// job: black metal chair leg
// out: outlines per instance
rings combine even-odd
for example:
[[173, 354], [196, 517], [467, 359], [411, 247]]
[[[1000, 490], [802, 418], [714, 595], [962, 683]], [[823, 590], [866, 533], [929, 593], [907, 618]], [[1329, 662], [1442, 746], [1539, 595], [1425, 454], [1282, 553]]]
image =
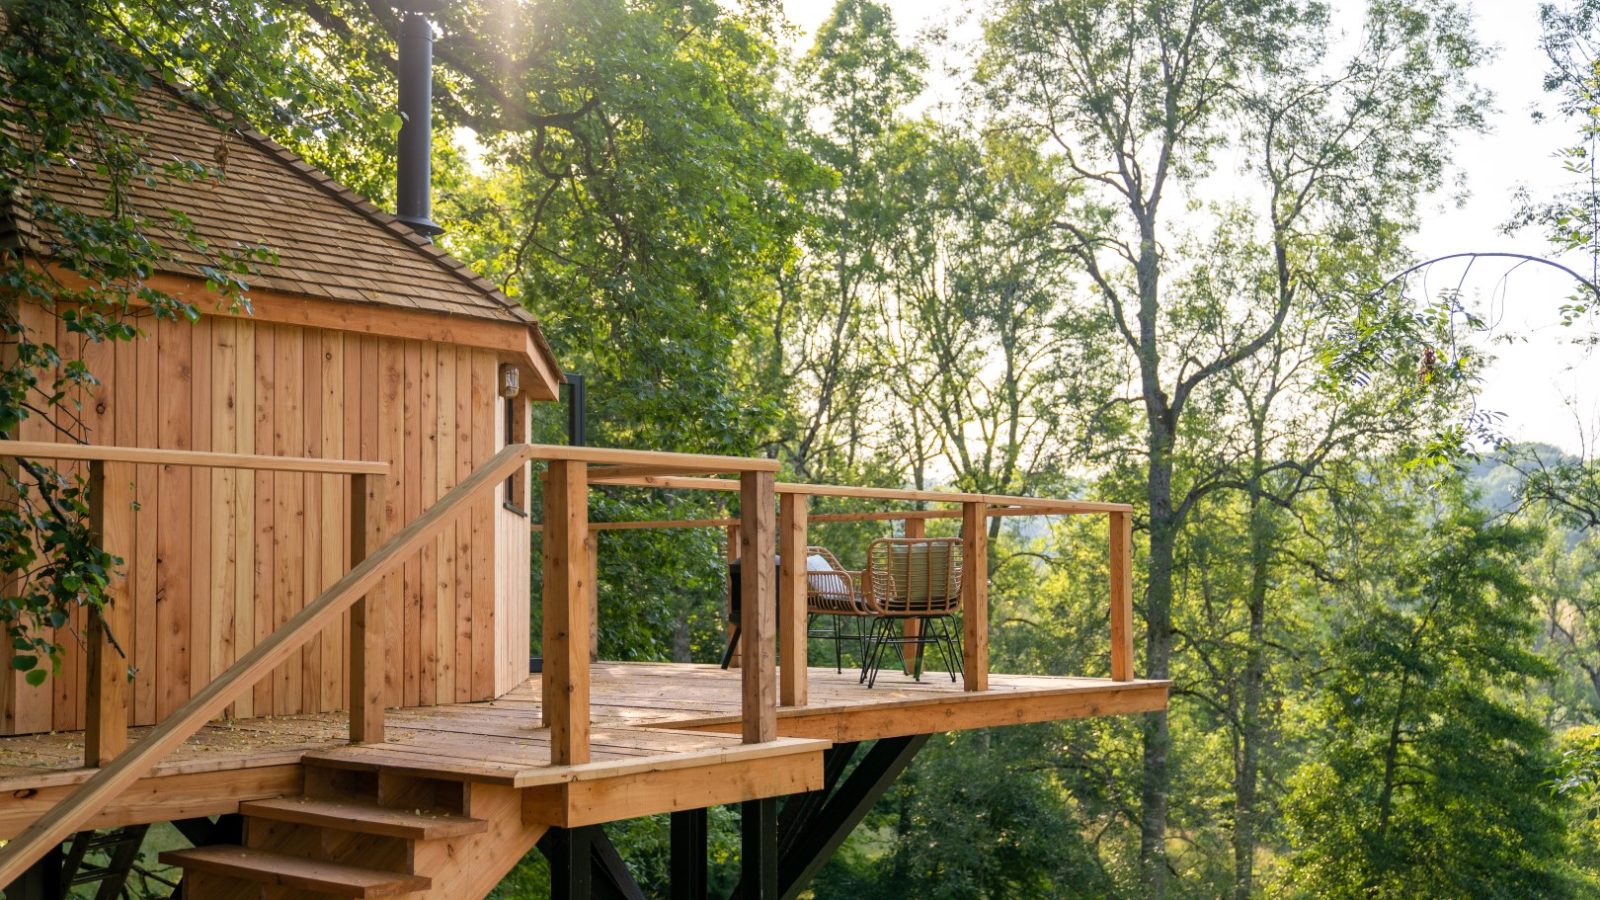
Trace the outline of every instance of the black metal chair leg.
[[915, 664], [913, 670], [914, 680], [920, 683], [924, 662], [924, 649], [927, 643], [930, 620], [926, 618], [917, 619], [919, 626], [917, 634]]
[[733, 655], [738, 644], [741, 633], [742, 624], [736, 623], [721, 660], [721, 668], [725, 670], [729, 668]]
[[836, 674], [842, 674], [842, 651], [841, 642], [843, 637], [840, 632], [841, 625], [839, 616], [833, 616], [833, 635], [832, 640], [834, 645], [836, 661]]
[[856, 617], [856, 628], [858, 643], [859, 659], [865, 661], [869, 649], [868, 638], [870, 621], [862, 617]]
[[874, 658], [879, 648], [876, 642], [878, 619], [871, 619], [866, 624], [866, 633], [865, 646], [862, 661], [862, 670], [859, 683], [866, 684], [871, 673]]
[[869, 624], [869, 647], [863, 668], [862, 681], [870, 688], [874, 686], [877, 672], [881, 665], [888, 641], [887, 625], [890, 620], [873, 618]]
[[957, 681], [957, 673], [963, 668], [963, 660], [959, 643], [959, 632], [953, 633], [949, 619], [941, 619], [941, 626], [944, 642], [948, 656], [950, 673], [952, 682]]

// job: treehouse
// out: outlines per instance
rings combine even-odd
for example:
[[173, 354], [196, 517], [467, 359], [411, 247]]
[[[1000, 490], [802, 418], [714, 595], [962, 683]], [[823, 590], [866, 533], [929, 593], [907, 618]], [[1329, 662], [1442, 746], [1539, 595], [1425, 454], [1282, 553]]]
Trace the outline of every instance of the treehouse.
[[[705, 898], [707, 807], [742, 805], [742, 898], [795, 897], [934, 732], [1164, 709], [1168, 685], [1133, 675], [1129, 508], [1122, 504], [777, 482], [775, 461], [527, 443], [530, 403], [556, 401], [563, 374], [530, 315], [431, 243], [426, 198], [426, 90], [401, 134], [403, 179], [420, 171], [424, 186], [398, 218], [379, 211], [260, 134], [218, 127], [201, 107], [164, 86], [146, 94], [137, 128], [154, 158], [221, 166], [221, 179], [133, 189], [134, 204], [183, 210], [210, 247], [265, 244], [278, 254], [250, 277], [247, 306], [211, 290], [192, 256], [150, 276], [149, 285], [195, 304], [198, 322], [159, 320], [137, 305], [128, 312], [143, 330], [135, 341], [79, 345], [50, 311], [21, 300], [8, 310], [31, 340], [53, 343], [99, 378], [66, 428], [31, 418], [0, 455], [52, 465], [87, 479], [92, 523], [104, 547], [122, 559], [104, 614], [83, 614], [58, 636], [67, 649], [61, 672], [36, 688], [6, 667], [0, 699], [0, 877], [12, 897], [58, 897], [66, 884], [97, 881], [114, 895], [150, 823], [172, 822], [194, 847], [166, 853], [190, 898], [358, 896], [482, 897], [535, 846], [550, 857], [554, 897], [644, 896], [605, 837], [604, 824], [645, 815], [672, 814], [672, 897]], [[740, 566], [739, 667], [593, 660], [596, 558], [607, 528], [727, 528]], [[988, 671], [987, 524], [994, 516], [1083, 515], [1107, 520], [1108, 677], [1008, 676]], [[860, 598], [878, 644], [921, 652], [936, 628], [950, 676], [884, 664], [873, 676], [808, 665], [808, 618], [828, 592]], [[605, 486], [736, 494], [736, 519], [668, 522], [589, 522], [588, 493]], [[880, 575], [813, 570], [810, 524], [843, 518], [904, 523]], [[13, 211], [7, 229], [32, 264], [70, 284], [72, 274], [51, 257], [51, 236]], [[62, 168], [36, 187], [90, 210], [108, 189], [95, 172]], [[817, 497], [852, 497], [921, 507], [813, 515]], [[959, 537], [926, 538], [926, 522], [959, 519]], [[542, 592], [531, 596], [534, 535], [541, 544]], [[856, 579], [886, 587], [871, 606]]]

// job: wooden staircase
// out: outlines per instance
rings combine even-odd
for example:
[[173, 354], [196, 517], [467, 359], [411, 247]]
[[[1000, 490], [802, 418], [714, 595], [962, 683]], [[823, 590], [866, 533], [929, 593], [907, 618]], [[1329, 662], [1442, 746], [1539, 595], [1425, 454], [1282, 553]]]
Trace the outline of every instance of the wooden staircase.
[[306, 759], [304, 792], [301, 796], [243, 803], [244, 846], [218, 845], [162, 853], [161, 861], [183, 869], [186, 900], [280, 900], [299, 897], [374, 897], [467, 898], [484, 896], [537, 842], [547, 827], [522, 825], [521, 798], [513, 788], [378, 769], [363, 770], [329, 766]]

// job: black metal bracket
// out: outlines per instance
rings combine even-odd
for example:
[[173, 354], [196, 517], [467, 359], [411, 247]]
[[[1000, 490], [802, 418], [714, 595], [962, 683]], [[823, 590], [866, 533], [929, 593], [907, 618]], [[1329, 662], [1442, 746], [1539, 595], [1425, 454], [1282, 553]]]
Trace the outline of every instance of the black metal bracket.
[[735, 894], [750, 900], [778, 900], [780, 889], [778, 807], [778, 801], [776, 797], [746, 801], [741, 804], [741, 882]]
[[708, 900], [708, 811], [704, 808], [673, 812], [670, 816], [670, 900]]
[[570, 829], [550, 828], [536, 845], [549, 861], [552, 900], [645, 900], [645, 894], [629, 872], [619, 853], [600, 826], [594, 825]]
[[[778, 798], [747, 801], [741, 804], [742, 877], [729, 900], [795, 900], [926, 744], [930, 735], [914, 736], [878, 739], [862, 753], [860, 743], [838, 743], [824, 754], [824, 783], [820, 790]], [[600, 825], [571, 829], [551, 828], [537, 844], [550, 863], [552, 900], [644, 900], [644, 894]], [[703, 808], [671, 813], [671, 900], [708, 900], [708, 811]]]
[[[787, 797], [777, 823], [777, 893], [750, 891], [748, 876], [729, 900], [795, 900], [925, 745], [929, 734], [876, 740], [846, 777], [845, 773], [858, 750], [858, 744], [838, 744], [825, 755], [825, 785], [817, 791]], [[747, 829], [745, 853], [751, 853]]]

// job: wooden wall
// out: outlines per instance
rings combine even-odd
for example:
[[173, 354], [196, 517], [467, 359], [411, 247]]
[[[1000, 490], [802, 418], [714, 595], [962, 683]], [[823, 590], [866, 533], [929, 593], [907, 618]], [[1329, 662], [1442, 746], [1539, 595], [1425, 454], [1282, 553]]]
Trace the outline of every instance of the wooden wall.
[[[38, 308], [23, 307], [24, 322], [69, 357], [79, 356], [103, 382], [86, 395], [75, 436], [97, 444], [394, 461], [392, 476], [373, 479], [368, 545], [375, 548], [504, 445], [503, 402], [496, 395], [498, 355], [481, 349], [216, 317], [189, 323], [142, 321], [145, 337], [132, 343], [87, 345]], [[141, 465], [135, 485], [137, 548], [128, 565], [135, 609], [133, 634], [119, 636], [135, 667], [130, 718], [135, 725], [159, 721], [348, 569], [346, 477]], [[499, 489], [472, 509], [375, 591], [385, 626], [388, 703], [410, 706], [491, 698], [527, 677], [529, 532], [527, 519], [503, 509]], [[347, 677], [343, 625], [329, 628], [234, 706], [237, 717], [340, 710]], [[84, 659], [76, 637], [62, 635], [68, 648], [64, 671], [41, 688], [28, 687], [0, 656], [0, 734], [82, 728]], [[22, 440], [68, 440], [39, 416], [22, 426]]]

